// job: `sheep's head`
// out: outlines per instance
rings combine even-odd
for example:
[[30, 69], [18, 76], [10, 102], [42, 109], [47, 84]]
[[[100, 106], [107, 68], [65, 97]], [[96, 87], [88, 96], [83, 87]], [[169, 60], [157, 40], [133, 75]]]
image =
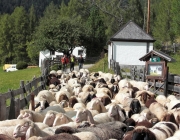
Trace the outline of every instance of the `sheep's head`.
[[20, 137], [24, 139], [25, 136], [26, 138], [27, 140], [30, 136], [31, 135], [30, 132], [29, 133], [27, 132], [32, 130], [29, 129], [32, 129], [34, 127], [34, 123], [33, 122], [29, 120], [25, 120], [24, 122], [20, 122], [20, 124], [16, 125], [16, 127], [14, 129], [13, 133], [13, 137], [16, 138]]
[[87, 109], [81, 109], [77, 111], [76, 116], [76, 122], [78, 123], [83, 121], [87, 121], [88, 119]]
[[52, 126], [55, 119], [57, 113], [56, 113], [52, 111], [48, 111], [45, 116], [44, 120], [43, 121], [44, 124], [46, 124], [51, 127]]
[[141, 110], [141, 105], [138, 99], [133, 99], [131, 102], [130, 107], [132, 110], [134, 114], [139, 113]]
[[126, 119], [125, 111], [124, 110], [120, 108], [120, 106], [116, 104], [112, 104], [109, 109], [108, 112], [109, 117], [114, 117], [112, 118], [117, 119], [123, 121]]
[[19, 116], [18, 115], [17, 119], [28, 119], [33, 121], [33, 112], [25, 109], [26, 110], [21, 110]]
[[54, 121], [53, 126], [55, 126], [65, 124], [71, 122], [72, 120], [67, 117], [67, 116], [62, 113], [58, 113], [57, 115], [56, 113], [56, 117]]
[[49, 105], [49, 104], [46, 99], [44, 99], [40, 101], [35, 105], [35, 109], [37, 109], [39, 107], [40, 110], [42, 110], [50, 106]]
[[68, 102], [69, 101], [63, 100], [59, 103], [63, 108], [68, 107]]
[[133, 133], [132, 140], [156, 140], [156, 138], [151, 131], [147, 128], [143, 126], [137, 126], [133, 131]]

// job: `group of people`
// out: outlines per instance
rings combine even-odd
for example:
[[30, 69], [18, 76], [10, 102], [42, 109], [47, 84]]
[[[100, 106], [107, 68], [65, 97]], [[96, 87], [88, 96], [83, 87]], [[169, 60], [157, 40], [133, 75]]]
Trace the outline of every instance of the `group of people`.
[[83, 69], [84, 59], [81, 54], [80, 56], [77, 60], [73, 54], [71, 54], [69, 58], [68, 58], [66, 54], [64, 54], [62, 58], [61, 56], [61, 61], [63, 69], [63, 71], [66, 71], [67, 65], [69, 62], [70, 66], [70, 71], [73, 71], [74, 70], [74, 66], [76, 61], [78, 62], [79, 69], [79, 71], [82, 67]]

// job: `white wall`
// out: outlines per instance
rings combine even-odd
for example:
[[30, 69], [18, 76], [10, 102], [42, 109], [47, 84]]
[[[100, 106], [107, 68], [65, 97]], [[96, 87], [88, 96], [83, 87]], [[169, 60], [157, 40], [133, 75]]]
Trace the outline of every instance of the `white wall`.
[[80, 55], [78, 53], [79, 50], [82, 50], [83, 51], [82, 56], [83, 57], [85, 58], [86, 56], [86, 49], [83, 47], [75, 47], [72, 53], [75, 57], [79, 57]]
[[41, 67], [42, 63], [45, 58], [49, 58], [52, 59], [56, 57], [57, 55], [61, 55], [62, 57], [63, 53], [59, 52], [55, 52], [55, 54], [54, 55], [50, 55], [50, 51], [46, 50], [47, 51], [40, 51], [39, 56], [39, 67]]
[[[147, 48], [147, 43], [145, 42], [124, 42], [114, 41], [113, 44], [113, 52], [110, 54], [107, 55], [113, 55], [113, 59], [117, 62], [119, 62], [119, 64], [124, 65], [145, 65], [145, 62], [144, 61], [140, 61], [139, 58], [140, 58], [146, 54]], [[150, 43], [149, 46], [149, 50], [150, 52], [153, 48], [153, 43]], [[110, 47], [111, 46], [107, 47], [110, 48]], [[109, 60], [109, 57], [108, 58]]]

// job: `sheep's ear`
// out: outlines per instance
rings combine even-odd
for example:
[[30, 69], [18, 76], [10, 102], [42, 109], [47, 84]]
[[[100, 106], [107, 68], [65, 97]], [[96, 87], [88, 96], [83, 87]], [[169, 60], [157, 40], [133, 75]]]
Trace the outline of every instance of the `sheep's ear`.
[[124, 114], [119, 106], [120, 105], [117, 106], [119, 115], [121, 118], [122, 123], [126, 118]]
[[26, 132], [26, 139], [28, 139], [33, 136], [34, 136], [33, 132], [33, 128], [31, 127], [29, 127]]
[[107, 111], [102, 102], [100, 100], [99, 102], [101, 109], [102, 113], [107, 112]]

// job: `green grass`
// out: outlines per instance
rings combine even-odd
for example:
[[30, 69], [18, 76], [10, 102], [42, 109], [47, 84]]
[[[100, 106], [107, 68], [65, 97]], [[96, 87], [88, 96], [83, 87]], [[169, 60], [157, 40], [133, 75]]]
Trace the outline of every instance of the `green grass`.
[[96, 72], [100, 71], [105, 72], [114, 73], [113, 70], [109, 69], [108, 68], [108, 57], [107, 56], [101, 59], [97, 62], [91, 67], [89, 69], [90, 72]]
[[4, 72], [2, 66], [0, 68], [0, 93], [4, 93], [8, 92], [9, 88], [10, 89], [14, 90], [19, 88], [20, 86], [20, 82], [22, 79], [25, 83], [25, 85], [27, 81], [32, 81], [32, 80], [34, 76], [39, 77], [41, 75], [40, 68], [36, 67], [38, 68], [29, 68], [25, 69], [12, 72]]
[[176, 60], [175, 62], [168, 63], [169, 69], [169, 71], [171, 74], [175, 74], [180, 75], [180, 52], [178, 53], [177, 53], [173, 55], [170, 56]]

